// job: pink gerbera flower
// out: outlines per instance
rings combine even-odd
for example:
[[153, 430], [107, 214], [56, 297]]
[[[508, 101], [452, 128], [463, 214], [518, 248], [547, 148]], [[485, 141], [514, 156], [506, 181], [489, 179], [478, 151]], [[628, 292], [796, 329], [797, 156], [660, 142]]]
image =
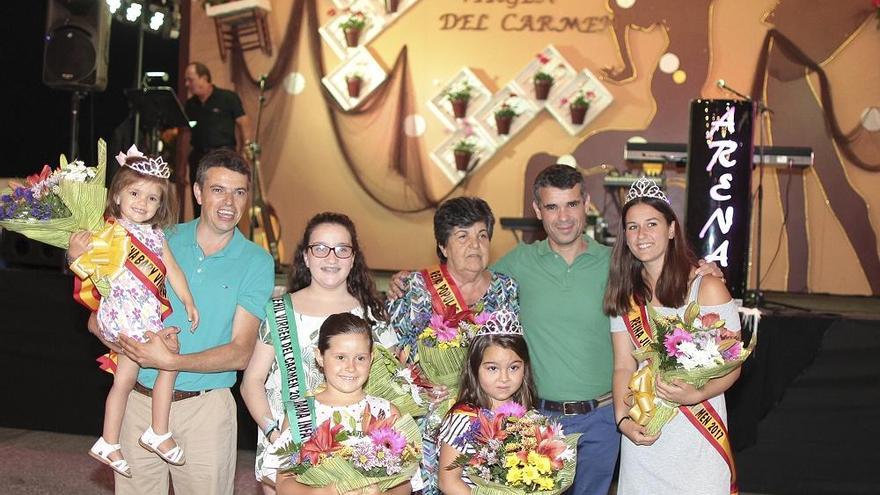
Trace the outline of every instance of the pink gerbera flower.
[[391, 451], [394, 455], [398, 455], [403, 451], [406, 446], [406, 438], [391, 427], [382, 427], [373, 430], [370, 434], [370, 438], [374, 444], [383, 446]]
[[524, 407], [518, 403], [513, 401], [508, 401], [501, 405], [495, 409], [495, 413], [499, 415], [518, 417], [522, 417], [526, 411]]
[[679, 357], [683, 354], [678, 349], [678, 345], [682, 342], [690, 342], [693, 340], [691, 334], [685, 330], [677, 326], [672, 333], [666, 335], [664, 342], [667, 354], [673, 357]]
[[435, 314], [431, 317], [429, 325], [435, 330], [437, 340], [441, 342], [448, 342], [454, 340], [458, 333], [457, 327], [450, 327], [446, 325], [443, 316]]

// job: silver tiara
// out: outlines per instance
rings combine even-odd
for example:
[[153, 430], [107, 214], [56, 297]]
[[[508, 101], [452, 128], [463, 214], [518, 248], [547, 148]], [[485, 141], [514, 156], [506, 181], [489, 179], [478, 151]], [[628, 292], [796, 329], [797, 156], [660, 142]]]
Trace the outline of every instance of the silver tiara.
[[[120, 166], [125, 166], [141, 173], [159, 178], [166, 179], [170, 178], [170, 169], [168, 165], [162, 157], [154, 158], [147, 157], [136, 148], [136, 145], [132, 145], [125, 154], [121, 152], [117, 154], [116, 158]], [[130, 158], [138, 158], [141, 159], [132, 163], [127, 163]]]
[[670, 202], [663, 190], [654, 182], [644, 177], [640, 177], [637, 181], [633, 183], [628, 192], [625, 199], [625, 204], [637, 198], [650, 198], [659, 199], [669, 204]]
[[523, 335], [523, 329], [517, 314], [509, 310], [500, 310], [493, 313], [489, 320], [484, 323], [477, 332], [477, 336], [482, 335]]

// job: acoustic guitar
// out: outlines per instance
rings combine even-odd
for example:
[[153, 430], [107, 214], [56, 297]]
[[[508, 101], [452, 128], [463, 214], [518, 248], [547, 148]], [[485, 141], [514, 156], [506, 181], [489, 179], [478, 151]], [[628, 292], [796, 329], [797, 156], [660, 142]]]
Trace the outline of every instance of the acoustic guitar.
[[280, 238], [281, 234], [280, 222], [274, 208], [265, 199], [262, 183], [260, 160], [261, 147], [258, 142], [262, 110], [265, 102], [264, 92], [266, 79], [265, 75], [260, 78], [260, 87], [258, 111], [254, 141], [247, 146], [247, 152], [252, 162], [252, 182], [253, 186], [252, 203], [249, 213], [250, 224], [249, 231], [249, 238], [254, 242], [268, 251], [272, 256], [275, 263], [276, 272], [281, 271], [282, 261], [287, 257]]

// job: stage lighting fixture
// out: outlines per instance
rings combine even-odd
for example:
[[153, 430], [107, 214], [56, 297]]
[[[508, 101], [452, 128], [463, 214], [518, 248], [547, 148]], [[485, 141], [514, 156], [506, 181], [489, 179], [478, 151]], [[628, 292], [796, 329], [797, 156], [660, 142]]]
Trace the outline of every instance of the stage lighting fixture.
[[122, 5], [122, 1], [120, 0], [106, 0], [109, 10], [111, 14], [116, 14], [119, 9], [120, 9]]
[[149, 28], [154, 31], [159, 31], [162, 27], [165, 21], [165, 13], [160, 11], [156, 11], [151, 15], [149, 22]]
[[133, 2], [127, 7], [125, 15], [125, 19], [129, 22], [133, 23], [138, 22], [141, 16], [143, 9], [143, 5], [137, 2]]

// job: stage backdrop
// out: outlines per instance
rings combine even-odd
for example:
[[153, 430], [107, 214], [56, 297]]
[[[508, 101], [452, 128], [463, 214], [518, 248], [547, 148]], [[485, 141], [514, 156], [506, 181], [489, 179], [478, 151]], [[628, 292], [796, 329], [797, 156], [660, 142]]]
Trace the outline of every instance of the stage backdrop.
[[[381, 0], [356, 0], [354, 9], [369, 12], [358, 50], [347, 50], [339, 23], [346, 19], [349, 0], [275, 0], [268, 18], [273, 47], [271, 57], [254, 50], [220, 60], [214, 23], [197, 1], [190, 8], [188, 59], [208, 63], [219, 86], [237, 88], [252, 119], [257, 116], [256, 77], [268, 73], [268, 97], [261, 133], [267, 196], [281, 216], [284, 240], [290, 252], [310, 215], [325, 210], [342, 211], [355, 219], [371, 267], [384, 269], [419, 268], [435, 261], [431, 221], [433, 205], [448, 195], [477, 195], [488, 200], [497, 217], [528, 215], [528, 184], [539, 169], [570, 153], [587, 175], [593, 203], [612, 221], [617, 221], [616, 206], [602, 186], [602, 163], [625, 171], [622, 155], [627, 140], [687, 143], [689, 101], [696, 98], [734, 98], [715, 84], [718, 79], [767, 103], [765, 145], [813, 147], [816, 166], [806, 171], [767, 170], [764, 179], [761, 288], [773, 290], [850, 294], [880, 294], [880, 258], [876, 236], [880, 225], [880, 180], [880, 96], [880, 34], [870, 0], [401, 0], [398, 14], [387, 16]], [[484, 112], [468, 115], [472, 129], [457, 124], [440, 93], [457, 77], [481, 83], [472, 93]], [[462, 184], [448, 160], [463, 131], [481, 145], [484, 158]], [[545, 107], [532, 101], [531, 73], [536, 67], [556, 69], [559, 84]], [[491, 111], [508, 101], [518, 108], [510, 138], [498, 137]], [[571, 123], [568, 104], [581, 86], [593, 104], [583, 127]], [[666, 170], [668, 188], [678, 211], [683, 212], [684, 174], [674, 168]], [[514, 235], [497, 227], [491, 254], [496, 260], [514, 245]], [[345, 75], [365, 74], [364, 95], [356, 100], [346, 95]], [[753, 223], [752, 256], [757, 247]], [[430, 155], [439, 154], [441, 166]]]

